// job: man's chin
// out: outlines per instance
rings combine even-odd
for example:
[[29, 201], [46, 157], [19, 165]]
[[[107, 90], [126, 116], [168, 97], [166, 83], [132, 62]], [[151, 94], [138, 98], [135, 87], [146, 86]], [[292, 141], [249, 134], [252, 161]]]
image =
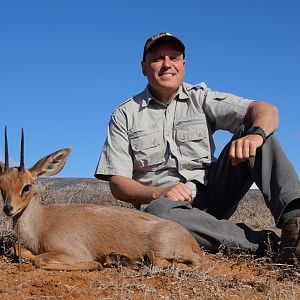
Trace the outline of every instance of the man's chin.
[[176, 92], [178, 89], [180, 85], [180, 84], [178, 85], [177, 83], [176, 85], [172, 84], [162, 84], [161, 87], [162, 89], [167, 90], [171, 92]]

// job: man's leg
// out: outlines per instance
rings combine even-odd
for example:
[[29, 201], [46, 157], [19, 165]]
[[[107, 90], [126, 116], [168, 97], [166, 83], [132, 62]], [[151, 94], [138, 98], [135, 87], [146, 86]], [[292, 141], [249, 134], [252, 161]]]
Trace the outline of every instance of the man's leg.
[[265, 231], [257, 232], [245, 226], [241, 227], [227, 220], [219, 220], [214, 217], [184, 201], [173, 201], [165, 198], [161, 198], [151, 202], [144, 211], [162, 218], [170, 220], [180, 224], [192, 233], [192, 234], [200, 245], [206, 249], [211, 250], [217, 250], [222, 245], [232, 249], [238, 249], [249, 250], [254, 252], [265, 246], [264, 244], [268, 239], [270, 232]]
[[[254, 181], [262, 193], [266, 204], [270, 210], [278, 227], [282, 229], [282, 239], [280, 247], [280, 256], [283, 261], [291, 262], [295, 256], [300, 258], [300, 185], [298, 177], [293, 167], [282, 150], [275, 136], [271, 135], [257, 152], [256, 157], [237, 166], [232, 166], [228, 156], [229, 152], [230, 142], [224, 149], [217, 162], [210, 172], [206, 194], [205, 203], [201, 203], [201, 199], [197, 199], [201, 206], [207, 207], [206, 211], [219, 219], [225, 218], [229, 218], [235, 210], [240, 200], [250, 187]], [[243, 129], [234, 137], [235, 138], [243, 134]]]
[[276, 222], [280, 226], [279, 219], [285, 207], [292, 201], [300, 198], [300, 183], [297, 175], [293, 167], [283, 152], [275, 136], [271, 135], [267, 139], [263, 146], [257, 150], [256, 156], [243, 163], [233, 167], [229, 158], [229, 153], [230, 143], [225, 147], [218, 160], [210, 172], [208, 180], [206, 202], [207, 212], [219, 219], [227, 219], [232, 215], [241, 199], [249, 189], [254, 181], [262, 193], [267, 206], [270, 210]]

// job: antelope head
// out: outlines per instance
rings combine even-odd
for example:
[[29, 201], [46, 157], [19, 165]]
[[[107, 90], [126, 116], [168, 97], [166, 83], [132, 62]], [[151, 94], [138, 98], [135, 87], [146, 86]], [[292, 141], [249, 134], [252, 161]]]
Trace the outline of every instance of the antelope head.
[[27, 170], [24, 166], [24, 134], [22, 129], [20, 162], [20, 166], [18, 167], [9, 168], [8, 146], [7, 137], [7, 131], [5, 127], [5, 163], [0, 163], [0, 188], [4, 204], [3, 212], [4, 211], [6, 215], [13, 217], [18, 215], [23, 212], [33, 198], [39, 193], [36, 185], [36, 181], [39, 176], [43, 176], [48, 177], [57, 174], [64, 166], [68, 156], [71, 152], [71, 148], [65, 148], [46, 156], [40, 160], [32, 167]]

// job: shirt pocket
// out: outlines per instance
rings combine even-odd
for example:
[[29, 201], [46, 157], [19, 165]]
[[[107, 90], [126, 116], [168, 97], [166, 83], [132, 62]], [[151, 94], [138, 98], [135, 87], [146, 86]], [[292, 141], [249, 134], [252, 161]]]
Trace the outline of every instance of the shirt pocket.
[[165, 162], [163, 143], [162, 135], [157, 132], [139, 129], [137, 130], [132, 130], [129, 134], [129, 138], [131, 147], [133, 152], [134, 159], [134, 167], [139, 170], [148, 170], [150, 171], [157, 170], [161, 164]]
[[183, 158], [194, 161], [196, 161], [203, 165], [210, 161], [210, 148], [206, 122], [205, 118], [199, 118], [193, 119], [181, 120], [177, 122], [175, 126], [176, 135], [176, 141], [180, 152]]
[[225, 99], [229, 97], [231, 95], [227, 93], [215, 92], [214, 96], [212, 97], [216, 100], [219, 100], [220, 101]]

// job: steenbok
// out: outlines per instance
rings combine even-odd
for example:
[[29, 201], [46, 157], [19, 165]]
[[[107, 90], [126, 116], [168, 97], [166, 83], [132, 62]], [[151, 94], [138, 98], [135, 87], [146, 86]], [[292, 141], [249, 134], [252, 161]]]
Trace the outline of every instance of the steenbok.
[[40, 203], [40, 195], [36, 181], [39, 176], [51, 176], [59, 172], [64, 166], [71, 149], [65, 148], [55, 152], [39, 160], [35, 165], [28, 169], [24, 168], [24, 139], [22, 130], [21, 154], [20, 167], [9, 168], [9, 163], [6, 129], [5, 132], [5, 164], [0, 164], [0, 187], [4, 205], [3, 211], [13, 219], [13, 227], [22, 243], [23, 247], [20, 254], [33, 259], [36, 266], [50, 270], [91, 270], [102, 269], [104, 265], [118, 262], [124, 265], [136, 265], [145, 260], [162, 267], [172, 264], [173, 262], [191, 266], [199, 266], [203, 258], [203, 253], [190, 233], [179, 224], [156, 217], [152, 215], [128, 208], [87, 204], [55, 204], [45, 205]]

